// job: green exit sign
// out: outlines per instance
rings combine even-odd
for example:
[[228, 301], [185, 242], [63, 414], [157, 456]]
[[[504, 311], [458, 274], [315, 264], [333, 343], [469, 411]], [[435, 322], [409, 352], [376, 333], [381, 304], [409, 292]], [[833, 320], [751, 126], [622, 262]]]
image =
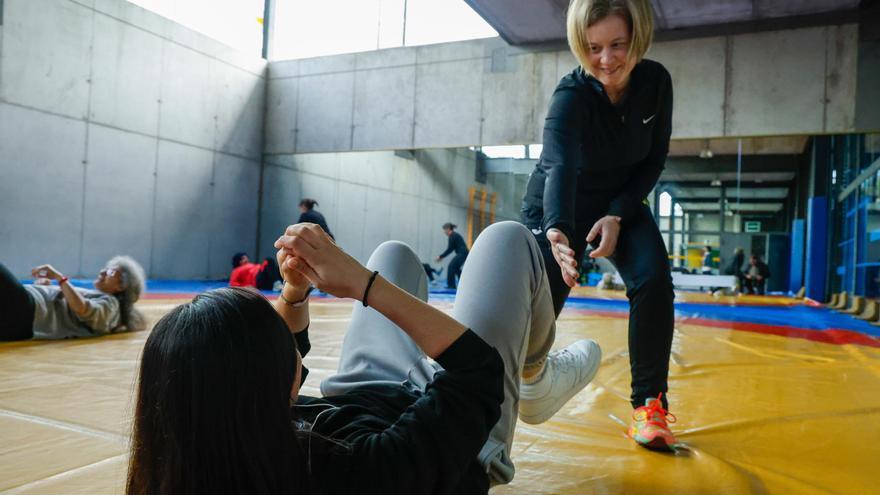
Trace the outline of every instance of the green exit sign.
[[761, 232], [761, 221], [747, 221], [743, 223], [745, 226], [744, 231], [747, 233], [756, 233]]

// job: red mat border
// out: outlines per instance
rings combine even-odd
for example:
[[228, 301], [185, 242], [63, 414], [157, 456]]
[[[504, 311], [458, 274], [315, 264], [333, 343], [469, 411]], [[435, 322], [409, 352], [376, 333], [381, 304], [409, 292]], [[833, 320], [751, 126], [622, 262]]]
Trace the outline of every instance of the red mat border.
[[[798, 327], [706, 319], [702, 318], [685, 317], [676, 319], [676, 323], [705, 326], [717, 328], [796, 338], [837, 345], [859, 345], [880, 348], [880, 339], [854, 331], [834, 328], [823, 330], [806, 329]], [[617, 318], [628, 318], [628, 313], [620, 311], [586, 310], [568, 310], [579, 314], [594, 315]]]

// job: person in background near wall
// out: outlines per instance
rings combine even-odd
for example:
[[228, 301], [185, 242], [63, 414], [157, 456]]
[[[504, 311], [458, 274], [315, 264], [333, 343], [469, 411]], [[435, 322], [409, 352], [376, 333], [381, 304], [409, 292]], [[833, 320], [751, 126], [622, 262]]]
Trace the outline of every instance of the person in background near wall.
[[712, 268], [712, 250], [710, 246], [704, 246], [704, 252], [702, 260], [702, 273], [707, 274], [711, 274]]
[[457, 285], [456, 278], [461, 276], [462, 268], [468, 255], [468, 249], [462, 236], [455, 231], [456, 225], [448, 222], [442, 225], [443, 232], [448, 236], [448, 246], [446, 250], [435, 259], [439, 262], [448, 255], [455, 251], [455, 256], [450, 262], [447, 268], [447, 289], [455, 289]]
[[765, 295], [765, 290], [766, 280], [771, 277], [768, 265], [762, 261], [761, 256], [757, 254], [752, 254], [750, 258], [750, 263], [749, 268], [744, 276], [746, 289], [749, 294]]
[[589, 255], [594, 258], [606, 257], [614, 263], [624, 281], [630, 305], [628, 347], [632, 381], [631, 405], [634, 409], [629, 435], [640, 445], [657, 450], [674, 450], [677, 441], [667, 426], [672, 417], [667, 411], [668, 374], [674, 327], [673, 292], [667, 249], [646, 200], [664, 170], [672, 126], [673, 92], [671, 75], [661, 63], [643, 58], [652, 43], [654, 25], [651, 3], [647, 0], [571, 0], [566, 19], [568, 46], [581, 64], [561, 79], [551, 98], [544, 126], [542, 154], [530, 178], [522, 207], [523, 223], [535, 234], [542, 249], [557, 316], [577, 279], [579, 263], [588, 243], [599, 243]]
[[299, 204], [301, 214], [298, 220], [298, 223], [313, 223], [319, 225], [331, 238], [335, 240], [335, 237], [330, 230], [323, 215], [314, 209], [314, 208], [320, 204], [315, 200], [310, 198], [303, 198]]
[[281, 281], [281, 275], [276, 262], [272, 259], [267, 257], [261, 264], [251, 263], [246, 253], [240, 252], [233, 255], [232, 262], [233, 269], [230, 275], [229, 285], [232, 287], [254, 287], [263, 290], [274, 290], [275, 283]]
[[[133, 307], [145, 288], [145, 273], [139, 263], [127, 256], [117, 256], [110, 259], [94, 281], [95, 290], [87, 290], [73, 287], [66, 276], [49, 264], [40, 265], [32, 270], [35, 285], [23, 285], [0, 263], [0, 341], [9, 341], [35, 339], [47, 340], [97, 336], [126, 331], [137, 331], [145, 328], [145, 318]], [[56, 280], [57, 286], [50, 285]]]

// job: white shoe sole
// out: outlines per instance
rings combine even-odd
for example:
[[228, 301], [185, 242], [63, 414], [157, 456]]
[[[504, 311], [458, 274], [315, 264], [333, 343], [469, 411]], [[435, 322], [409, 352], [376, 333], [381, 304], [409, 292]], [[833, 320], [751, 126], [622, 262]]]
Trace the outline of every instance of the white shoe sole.
[[[547, 407], [544, 408], [540, 413], [533, 415], [526, 415], [519, 411], [519, 419], [528, 424], [535, 425], [545, 422], [551, 418], [575, 395], [585, 388], [595, 377], [601, 364], [602, 353], [601, 348], [597, 342], [591, 340], [589, 343], [589, 352], [591, 356], [595, 353], [599, 356], [594, 360], [592, 368], [587, 372], [583, 386], [570, 390], [568, 394], [563, 395], [559, 397]], [[523, 402], [521, 398], [520, 405]]]

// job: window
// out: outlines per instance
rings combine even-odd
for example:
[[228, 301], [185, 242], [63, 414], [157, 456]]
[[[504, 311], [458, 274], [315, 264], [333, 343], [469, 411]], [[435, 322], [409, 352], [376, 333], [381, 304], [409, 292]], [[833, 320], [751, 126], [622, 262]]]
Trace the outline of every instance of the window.
[[407, 0], [406, 5], [406, 46], [413, 46], [457, 41], [498, 36], [497, 32], [490, 26], [462, 0]]
[[273, 40], [273, 59], [305, 58], [405, 46], [412, 46], [498, 36], [496, 32], [462, 0], [276, 0]]
[[672, 199], [669, 193], [664, 191], [660, 194], [659, 209], [659, 213], [661, 217], [669, 217], [671, 213], [672, 207]]
[[525, 158], [526, 152], [526, 147], [522, 145], [506, 145], [502, 146], [484, 146], [480, 149], [488, 158], [511, 158], [520, 159]]
[[219, 41], [242, 52], [259, 56], [262, 52], [264, 0], [129, 0], [130, 2]]

